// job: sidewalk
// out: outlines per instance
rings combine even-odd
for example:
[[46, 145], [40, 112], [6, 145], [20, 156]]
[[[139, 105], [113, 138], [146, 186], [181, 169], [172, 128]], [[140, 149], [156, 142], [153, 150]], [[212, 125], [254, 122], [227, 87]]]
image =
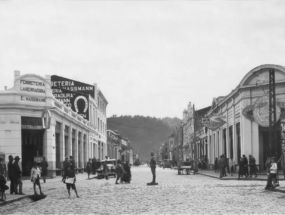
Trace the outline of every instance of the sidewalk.
[[[220, 174], [220, 172], [218, 171], [215, 172], [214, 170], [199, 170], [197, 174], [198, 174], [210, 177], [215, 178], [222, 180], [251, 180], [265, 181], [267, 180], [267, 176], [265, 172], [259, 173], [258, 173], [257, 177], [247, 177], [249, 178], [242, 177], [239, 179], [238, 179], [238, 175], [237, 173], [233, 173], [232, 177], [231, 175], [227, 173], [227, 176], [223, 177], [224, 178], [219, 178]], [[280, 170], [279, 175], [279, 180], [284, 180], [284, 177]]]

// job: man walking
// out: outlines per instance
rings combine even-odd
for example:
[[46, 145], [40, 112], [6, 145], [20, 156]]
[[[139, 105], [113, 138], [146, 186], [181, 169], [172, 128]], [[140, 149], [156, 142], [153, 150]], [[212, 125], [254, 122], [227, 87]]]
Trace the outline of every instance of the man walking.
[[8, 177], [10, 181], [10, 194], [16, 193], [15, 192], [15, 173], [13, 163], [14, 159], [12, 155], [9, 155], [8, 170]]
[[151, 168], [152, 176], [153, 177], [152, 182], [148, 183], [148, 185], [153, 185], [157, 184], [156, 181], [156, 162], [154, 157], [154, 153], [152, 151], [151, 153], [150, 168]]

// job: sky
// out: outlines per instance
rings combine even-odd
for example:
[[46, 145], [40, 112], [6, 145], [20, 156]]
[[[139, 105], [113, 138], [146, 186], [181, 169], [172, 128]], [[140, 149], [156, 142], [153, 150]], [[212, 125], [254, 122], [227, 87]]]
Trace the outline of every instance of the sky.
[[272, 64], [285, 65], [285, 1], [242, 0], [208, 0], [100, 0], [51, 0], [47, 1], [39, 0], [0, 0], [0, 91], [6, 86], [13, 87], [14, 71], [19, 70], [23, 74], [32, 73], [44, 76], [53, 74], [91, 84], [96, 82], [108, 101], [107, 115], [139, 115], [157, 117], [182, 117], [182, 112], [187, 106], [188, 102], [192, 102], [197, 109], [211, 105], [213, 98], [226, 95], [238, 85], [241, 80], [251, 69], [262, 64]]

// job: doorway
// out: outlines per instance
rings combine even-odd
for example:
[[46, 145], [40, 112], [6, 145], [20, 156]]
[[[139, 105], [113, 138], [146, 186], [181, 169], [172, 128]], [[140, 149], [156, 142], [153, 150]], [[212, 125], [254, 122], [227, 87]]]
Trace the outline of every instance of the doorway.
[[265, 170], [265, 165], [266, 159], [270, 156], [275, 156], [277, 160], [280, 157], [281, 153], [281, 146], [280, 137], [281, 139], [280, 123], [278, 123], [277, 122], [275, 131], [276, 131], [275, 135], [276, 135], [275, 139], [276, 141], [272, 143], [271, 148], [270, 150], [269, 139], [269, 128], [267, 128], [259, 126], [259, 140], [260, 138], [259, 146], [260, 150], [259, 151], [259, 155], [260, 165], [261, 169]]
[[22, 172], [23, 176], [28, 176], [30, 175], [30, 171], [32, 167], [34, 159], [34, 157], [39, 156], [43, 156], [43, 143], [44, 129], [39, 129], [35, 130], [31, 129], [22, 129]]

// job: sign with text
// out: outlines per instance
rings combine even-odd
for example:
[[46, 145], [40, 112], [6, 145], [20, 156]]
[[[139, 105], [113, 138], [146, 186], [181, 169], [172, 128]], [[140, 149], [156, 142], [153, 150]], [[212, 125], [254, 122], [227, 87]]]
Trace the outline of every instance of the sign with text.
[[58, 76], [52, 74], [51, 79], [51, 84], [52, 92], [56, 99], [62, 101], [65, 105], [69, 107], [74, 111], [85, 118], [85, 119], [89, 120], [89, 95], [94, 98], [94, 86], [73, 80]]
[[30, 117], [22, 116], [21, 119], [21, 128], [24, 129], [43, 129], [43, 125], [42, 118], [38, 117]]
[[45, 87], [45, 83], [41, 81], [27, 80], [21, 79], [20, 82], [20, 90], [23, 91], [27, 92], [41, 95], [45, 95], [46, 91]]

